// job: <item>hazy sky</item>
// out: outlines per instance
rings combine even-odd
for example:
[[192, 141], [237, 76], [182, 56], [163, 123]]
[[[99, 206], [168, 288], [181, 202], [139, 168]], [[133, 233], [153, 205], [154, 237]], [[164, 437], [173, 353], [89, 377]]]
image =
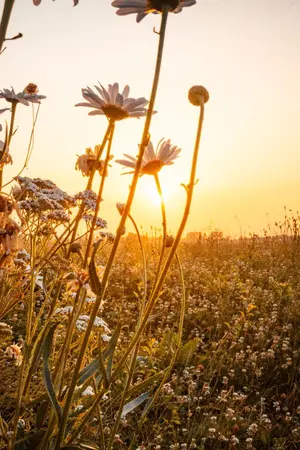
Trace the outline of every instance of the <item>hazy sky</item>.
[[[164, 136], [182, 148], [181, 156], [173, 166], [163, 168], [160, 174], [167, 198], [168, 228], [175, 232], [180, 219], [185, 196], [181, 183], [187, 183], [199, 112], [187, 101], [187, 92], [192, 85], [202, 84], [209, 90], [211, 98], [206, 108], [199, 164], [197, 174], [200, 180], [196, 187], [192, 211], [186, 231], [203, 230], [209, 226], [216, 227], [234, 235], [240, 232], [260, 231], [270, 223], [283, 218], [285, 205], [296, 213], [300, 198], [300, 0], [198, 0], [196, 5], [169, 17], [160, 85], [156, 103], [157, 115], [153, 118], [151, 136], [155, 145]], [[118, 17], [109, 0], [81, 0], [76, 8], [71, 0], [43, 0], [39, 7], [34, 7], [31, 0], [16, 0], [8, 32], [9, 37], [22, 31], [24, 38], [9, 43], [1, 58], [1, 88], [13, 86], [19, 92], [30, 82], [37, 83], [41, 94], [48, 95], [41, 108], [36, 131], [34, 151], [29, 166], [24, 175], [51, 179], [70, 194], [85, 188], [86, 180], [74, 168], [77, 155], [101, 142], [107, 123], [106, 118], [88, 116], [88, 108], [74, 108], [75, 103], [82, 101], [81, 88], [101, 82], [105, 86], [116, 81], [122, 86], [129, 83], [132, 96], [149, 98], [151, 87], [158, 37], [153, 31], [154, 26], [159, 30], [160, 16], [149, 15], [138, 25], [134, 16]], [[119, 219], [114, 202], [126, 200], [130, 176], [120, 176], [122, 167], [113, 163], [105, 189], [102, 213], [113, 232]], [[132, 213], [145, 230], [160, 225], [160, 209], [153, 199], [153, 178], [144, 176], [140, 181]], [[145, 120], [129, 119], [117, 124], [112, 152], [118, 160], [124, 152], [136, 155]], [[14, 175], [22, 165], [25, 156], [31, 128], [31, 108], [20, 106], [17, 112], [16, 123], [19, 128], [11, 144], [14, 166], [6, 171], [6, 177]], [[4, 124], [7, 114], [0, 117], [0, 123]], [[7, 106], [2, 99], [0, 108]]]

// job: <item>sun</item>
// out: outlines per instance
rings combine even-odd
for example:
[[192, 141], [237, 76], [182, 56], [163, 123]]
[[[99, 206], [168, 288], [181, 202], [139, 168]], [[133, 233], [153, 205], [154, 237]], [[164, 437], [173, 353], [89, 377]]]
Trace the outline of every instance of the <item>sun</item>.
[[[161, 199], [158, 193], [153, 177], [145, 177], [141, 187], [142, 188], [143, 196], [154, 205], [158, 207], [161, 203]], [[172, 186], [169, 185], [164, 183], [163, 185], [162, 183], [163, 198], [166, 203], [170, 198], [172, 196], [173, 192]]]

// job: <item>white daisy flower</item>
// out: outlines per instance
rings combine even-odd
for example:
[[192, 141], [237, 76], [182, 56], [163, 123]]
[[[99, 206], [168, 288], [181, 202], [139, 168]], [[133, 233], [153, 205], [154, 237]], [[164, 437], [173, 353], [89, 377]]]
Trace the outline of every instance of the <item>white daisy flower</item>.
[[[180, 153], [181, 149], [175, 145], [172, 145], [170, 139], [166, 140], [162, 139], [158, 144], [155, 152], [152, 142], [150, 141], [144, 153], [142, 163], [140, 175], [141, 176], [145, 174], [154, 175], [160, 171], [162, 167], [166, 165], [170, 165], [174, 164], [173, 160], [177, 158], [179, 153]], [[130, 168], [135, 169], [137, 160], [138, 159], [124, 153], [124, 155], [129, 159], [116, 160], [116, 162]], [[125, 173], [134, 173], [132, 171]]]
[[181, 12], [183, 8], [196, 4], [196, 0], [114, 0], [111, 5], [118, 8], [117, 13], [119, 15], [137, 14], [136, 22], [140, 22], [147, 14], [152, 13], [157, 14], [162, 12], [162, 8], [164, 4], [169, 4], [169, 12], [177, 13]]
[[24, 105], [29, 106], [29, 102], [34, 103], [40, 103], [40, 100], [46, 98], [46, 96], [37, 94], [38, 90], [36, 85], [32, 83], [30, 83], [23, 91], [17, 94], [15, 92], [13, 88], [9, 89], [3, 89], [0, 93], [0, 98], [4, 98], [7, 102], [14, 103], [21, 103]]
[[130, 87], [126, 85], [121, 94], [119, 91], [119, 83], [114, 83], [113, 85], [109, 85], [107, 90], [99, 83], [100, 87], [95, 85], [96, 93], [89, 87], [82, 89], [82, 94], [86, 102], [76, 104], [75, 106], [85, 106], [95, 109], [88, 114], [90, 115], [105, 115], [110, 119], [117, 121], [132, 117], [138, 118], [146, 115], [148, 110], [144, 107], [149, 103], [146, 99], [142, 97], [137, 99], [129, 98]]

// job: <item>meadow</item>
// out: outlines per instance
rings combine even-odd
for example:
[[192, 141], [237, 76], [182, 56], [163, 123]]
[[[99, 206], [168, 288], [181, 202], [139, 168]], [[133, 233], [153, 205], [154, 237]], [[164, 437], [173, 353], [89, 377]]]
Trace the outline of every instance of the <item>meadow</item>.
[[[184, 278], [186, 302], [181, 346], [151, 410], [143, 420], [144, 403], [131, 405], [121, 418], [118, 431], [114, 437], [113, 448], [129, 448], [134, 435], [136, 439], [135, 449], [269, 449], [298, 449], [300, 436], [299, 351], [299, 219], [286, 219], [283, 234], [245, 237], [235, 240], [225, 237], [219, 232], [212, 232], [207, 235], [193, 234], [181, 242], [179, 252]], [[178, 265], [173, 262], [140, 343], [127, 400], [138, 399], [145, 393], [153, 395], [170, 363], [176, 344], [182, 296], [182, 286]], [[134, 333], [139, 313], [137, 306], [141, 301], [143, 280], [141, 276], [142, 258], [136, 235], [130, 234], [122, 240], [100, 315], [103, 322], [93, 332], [87, 362], [93, 361], [97, 352], [97, 334], [102, 333], [104, 353], [106, 349], [106, 339], [122, 323], [114, 356], [117, 361]], [[2, 430], [14, 415], [20, 365], [16, 354], [7, 350], [17, 344], [24, 352], [26, 289], [22, 298], [1, 321], [1, 404]], [[49, 403], [46, 398], [41, 364], [37, 364], [32, 375], [32, 383], [21, 406], [18, 433], [20, 442], [26, 437], [24, 445], [18, 444], [16, 448], [36, 448], [35, 434], [40, 438], [47, 423]], [[64, 448], [101, 448], [98, 428], [102, 427], [105, 443], [109, 439], [126, 379], [126, 367], [103, 397], [101, 403], [102, 421], [95, 410], [79, 436], [83, 446]], [[44, 306], [48, 290], [57, 289], [61, 275], [71, 263], [58, 254], [54, 264], [48, 264], [42, 272], [47, 284], [35, 287], [36, 303], [34, 317], [44, 318], [50, 305]], [[64, 294], [56, 307], [57, 332], [51, 358], [54, 362], [61, 349], [66, 325], [71, 318], [72, 299], [66, 294], [74, 289], [67, 278], [64, 282]], [[71, 408], [75, 423], [90, 405], [97, 388], [98, 369], [84, 384], [82, 396], [77, 398]], [[161, 242], [159, 237], [143, 236], [142, 240], [147, 254], [152, 257], [149, 266], [149, 287], [153, 281]], [[1, 305], [14, 297], [25, 277], [17, 267], [10, 275], [1, 291]], [[74, 330], [68, 365], [65, 369], [65, 385], [70, 376], [74, 362], [72, 356], [80, 342], [84, 328], [84, 320], [79, 319]], [[86, 298], [80, 317], [90, 315], [92, 299]], [[104, 248], [98, 256], [100, 265], [106, 260], [108, 248]], [[72, 268], [78, 264], [80, 256], [75, 253], [71, 259]], [[25, 260], [22, 251], [17, 258]], [[0, 448], [6, 448], [4, 437]]]

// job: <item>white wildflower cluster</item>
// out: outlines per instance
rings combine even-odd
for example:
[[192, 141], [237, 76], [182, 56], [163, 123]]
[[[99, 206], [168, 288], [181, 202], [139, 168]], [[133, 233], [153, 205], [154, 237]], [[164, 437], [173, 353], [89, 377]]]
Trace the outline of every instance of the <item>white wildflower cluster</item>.
[[[78, 331], [82, 332], [86, 330], [88, 322], [90, 318], [90, 316], [88, 315], [80, 315], [76, 323], [76, 327], [78, 330]], [[111, 331], [108, 326], [106, 322], [101, 318], [97, 316], [95, 319], [94, 324], [95, 327], [102, 327], [106, 333], [110, 333]]]
[[95, 192], [91, 190], [85, 190], [81, 192], [80, 192], [74, 196], [75, 199], [80, 200], [82, 201], [87, 211], [89, 210], [94, 211], [96, 207], [97, 200], [97, 196]]
[[[43, 219], [47, 220], [51, 218], [56, 221], [62, 220], [63, 222], [68, 221], [66, 212], [64, 212], [77, 204], [75, 198], [58, 188], [51, 180], [42, 180], [38, 178], [34, 179], [19, 176], [15, 179], [20, 184], [20, 189], [15, 189], [14, 192], [15, 197], [18, 202], [19, 208], [32, 213], [38, 213], [44, 211], [50, 211]], [[52, 216], [48, 217], [51, 211]]]
[[110, 243], [114, 242], [115, 238], [115, 235], [113, 233], [109, 232], [102, 232], [102, 230], [99, 234], [99, 235], [101, 239], [102, 240], [106, 240]]
[[[107, 222], [103, 219], [99, 217], [97, 217], [95, 222], [96, 228], [106, 228], [107, 226]], [[94, 217], [94, 216], [90, 214], [86, 214], [85, 216], [84, 214], [82, 218], [85, 220], [86, 224], [87, 223], [91, 225], [93, 221]]]

